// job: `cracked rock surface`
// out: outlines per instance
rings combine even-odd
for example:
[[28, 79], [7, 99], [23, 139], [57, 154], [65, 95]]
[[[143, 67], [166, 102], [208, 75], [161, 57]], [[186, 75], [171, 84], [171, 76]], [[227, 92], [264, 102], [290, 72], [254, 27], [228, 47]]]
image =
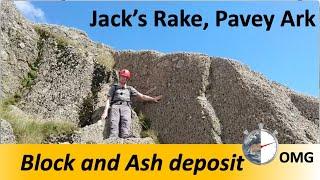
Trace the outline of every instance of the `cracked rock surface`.
[[[25, 19], [17, 10], [11, 0], [1, 0], [0, 5], [0, 101], [10, 100], [21, 114], [29, 114], [44, 121], [64, 121], [73, 123], [80, 128], [72, 137], [51, 137], [50, 141], [71, 141], [75, 143], [155, 143], [151, 138], [140, 138], [141, 132], [147, 130], [156, 134], [158, 139], [161, 143], [242, 143], [245, 130], [251, 131], [258, 128], [258, 123], [263, 123], [265, 128], [278, 131], [278, 136], [279, 143], [320, 143], [319, 110], [319, 99], [297, 93], [275, 82], [270, 81], [260, 74], [252, 71], [246, 66], [234, 60], [186, 52], [167, 54], [151, 51], [117, 51], [103, 44], [97, 43], [90, 40], [85, 32], [75, 29], [63, 26], [44, 24], [34, 24]], [[106, 94], [113, 83], [117, 81], [117, 70], [125, 68], [130, 70], [133, 76], [128, 84], [136, 88], [140, 92], [151, 96], [163, 95], [163, 99], [157, 103], [144, 103], [135, 101], [133, 105], [136, 111], [143, 114], [145, 121], [143, 125], [134, 111], [132, 131], [135, 138], [124, 139], [108, 138], [108, 121], [99, 120], [107, 98]], [[1, 121], [3, 125], [1, 133], [6, 133], [4, 142], [15, 142], [12, 130], [6, 121]]]

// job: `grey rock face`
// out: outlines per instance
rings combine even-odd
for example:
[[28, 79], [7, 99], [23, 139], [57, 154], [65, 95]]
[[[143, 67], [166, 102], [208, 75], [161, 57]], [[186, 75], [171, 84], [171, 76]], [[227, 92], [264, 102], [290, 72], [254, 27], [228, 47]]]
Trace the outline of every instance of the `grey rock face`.
[[140, 104], [136, 105], [151, 121], [151, 129], [155, 130], [159, 136], [160, 141], [166, 143], [222, 143], [220, 136], [221, 130], [219, 120], [216, 116], [213, 108], [209, 105], [205, 95], [209, 72], [210, 64], [210, 57], [202, 55], [183, 53], [165, 55], [155, 52], [132, 52], [128, 51], [115, 53], [115, 60], [117, 64], [117, 68], [127, 68], [133, 72], [133, 78], [128, 83], [138, 89], [141, 93], [145, 93], [149, 91], [148, 95], [163, 95], [163, 99], [160, 103]]
[[94, 143], [102, 143], [102, 142], [105, 138], [105, 121], [100, 120], [94, 124], [89, 125], [82, 128], [77, 132], [77, 139], [73, 142], [81, 144]]
[[38, 56], [38, 51], [37, 46], [39, 37], [33, 28], [31, 23], [25, 20], [19, 13], [15, 7], [11, 0], [3, 0], [0, 4], [0, 74], [0, 98], [8, 97], [20, 90], [22, 87], [20, 83], [30, 70], [33, 63], [34, 63]]
[[264, 123], [266, 128], [279, 131], [279, 143], [315, 143], [319, 141], [319, 127], [315, 122], [320, 118], [316, 107], [320, 105], [318, 99], [303, 98], [299, 96], [295, 97], [289, 90], [270, 82], [261, 75], [251, 71], [246, 67], [235, 61], [225, 59], [209, 57], [204, 55], [183, 53], [165, 55], [150, 51], [138, 52], [125, 51], [115, 53], [115, 58], [118, 68], [126, 68], [132, 70], [134, 75], [130, 83], [143, 93], [153, 89], [152, 95], [164, 94], [163, 100], [157, 104], [138, 104], [139, 108], [152, 120], [152, 128], [156, 130], [161, 141], [165, 143], [242, 143], [244, 130], [258, 129], [258, 123]]
[[246, 67], [237, 62], [225, 59], [216, 58], [212, 58], [209, 83], [207, 93], [208, 100], [214, 108], [221, 123], [222, 129], [222, 140], [226, 143], [241, 143], [243, 138], [243, 131], [257, 129], [257, 123], [264, 123], [265, 127], [271, 130], [276, 130], [280, 133], [277, 136], [280, 143], [316, 143], [319, 139], [319, 128], [302, 116], [297, 108], [291, 101], [289, 94], [290, 92], [285, 89], [270, 82], [261, 75], [251, 71]]
[[34, 25], [23, 18], [16, 9], [12, 1], [5, 0], [0, 3], [0, 48], [0, 82], [1, 86], [0, 91], [0, 98], [7, 98], [15, 95], [16, 101], [19, 101], [18, 107], [27, 112], [38, 116], [43, 119], [57, 119], [71, 121], [82, 126], [93, 123], [91, 117], [97, 109], [98, 95], [102, 86], [110, 81], [111, 69], [113, 65], [113, 58], [111, 54], [111, 49], [103, 45], [92, 42], [84, 32], [70, 28], [60, 26], [46, 25]]
[[[94, 112], [97, 101], [97, 96], [101, 89], [102, 84], [108, 83], [111, 70], [107, 65], [99, 62], [100, 51], [104, 53], [105, 63], [112, 63], [112, 58], [107, 47], [93, 43], [87, 38], [85, 34], [74, 30], [56, 26], [41, 26], [37, 25], [37, 30], [40, 35], [41, 43], [41, 56], [38, 63], [38, 72], [30, 91], [23, 96], [20, 106], [25, 110], [39, 115], [45, 119], [64, 119], [81, 125], [82, 126], [92, 123], [91, 118]], [[77, 40], [79, 43], [75, 44]]]
[[11, 127], [10, 123], [7, 122], [7, 121], [0, 119], [0, 144], [15, 144], [16, 142], [12, 127]]
[[[269, 81], [261, 75], [252, 71], [245, 66], [233, 60], [210, 57], [205, 55], [188, 53], [164, 54], [152, 51], [133, 52], [129, 51], [117, 52], [104, 45], [92, 42], [84, 32], [74, 29], [61, 26], [32, 24], [25, 19], [18, 13], [11, 0], [1, 0], [0, 5], [0, 100], [14, 95], [17, 102], [11, 109], [22, 114], [30, 114], [45, 120], [53, 119], [70, 121], [82, 127], [79, 132], [72, 137], [62, 135], [48, 139], [48, 142], [71, 141], [81, 143], [155, 143], [149, 138], [139, 138], [141, 126], [135, 113], [132, 131], [137, 138], [129, 139], [107, 139], [109, 128], [108, 124], [99, 120], [106, 102], [106, 93], [115, 78], [113, 68], [115, 61], [117, 69], [126, 68], [132, 71], [133, 77], [128, 83], [142, 93], [150, 95], [163, 95], [163, 99], [158, 103], [147, 103], [135, 102], [135, 108], [143, 113], [151, 122], [151, 130], [155, 131], [161, 143], [242, 143], [244, 130], [252, 130], [257, 128], [258, 123], [264, 123], [267, 129], [279, 131], [278, 138], [280, 143], [313, 143], [320, 142], [319, 113], [319, 99], [298, 94], [278, 84]], [[6, 134], [10, 134], [10, 130], [6, 124]]]
[[291, 99], [291, 100], [296, 107], [301, 113], [302, 116], [319, 126], [319, 100], [316, 98], [310, 97], [292, 92], [290, 95]]

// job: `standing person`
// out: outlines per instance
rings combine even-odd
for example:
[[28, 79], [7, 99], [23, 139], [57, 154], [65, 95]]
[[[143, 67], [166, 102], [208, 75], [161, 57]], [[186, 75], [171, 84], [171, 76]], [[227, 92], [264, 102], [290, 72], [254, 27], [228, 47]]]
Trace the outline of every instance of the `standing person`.
[[117, 137], [126, 138], [130, 137], [131, 131], [130, 133], [132, 120], [131, 117], [131, 96], [135, 96], [142, 101], [157, 102], [163, 97], [161, 96], [151, 97], [140, 93], [134, 88], [132, 86], [128, 86], [127, 83], [131, 76], [131, 72], [126, 69], [119, 70], [119, 84], [114, 84], [110, 89], [107, 95], [108, 96], [105, 108], [103, 113], [100, 119], [105, 119], [108, 115], [108, 110], [111, 105], [110, 115], [111, 127], [110, 133], [110, 137]]

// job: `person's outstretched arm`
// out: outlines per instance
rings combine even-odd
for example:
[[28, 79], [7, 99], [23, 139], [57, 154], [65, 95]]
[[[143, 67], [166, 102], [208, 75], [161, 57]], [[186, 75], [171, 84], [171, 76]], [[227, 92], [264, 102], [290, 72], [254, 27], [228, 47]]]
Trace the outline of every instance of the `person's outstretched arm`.
[[153, 97], [139, 93], [137, 93], [137, 97], [139, 100], [153, 102], [158, 102], [162, 97], [162, 95], [157, 96]]
[[110, 104], [110, 97], [108, 97], [106, 103], [104, 111], [102, 115], [101, 114], [101, 119], [103, 119], [103, 120], [108, 117], [108, 111]]

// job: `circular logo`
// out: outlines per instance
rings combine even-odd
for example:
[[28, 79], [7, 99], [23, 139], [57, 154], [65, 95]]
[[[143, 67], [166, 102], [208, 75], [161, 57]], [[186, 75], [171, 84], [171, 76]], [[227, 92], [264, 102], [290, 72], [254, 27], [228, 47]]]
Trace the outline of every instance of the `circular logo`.
[[277, 133], [276, 131], [273, 133], [265, 129], [263, 129], [263, 125], [259, 123], [259, 129], [253, 131], [249, 133], [245, 130], [245, 135], [244, 141], [242, 146], [243, 152], [247, 159], [251, 162], [258, 165], [266, 164], [272, 161], [275, 157], [277, 152], [278, 146], [278, 142], [275, 136]]

